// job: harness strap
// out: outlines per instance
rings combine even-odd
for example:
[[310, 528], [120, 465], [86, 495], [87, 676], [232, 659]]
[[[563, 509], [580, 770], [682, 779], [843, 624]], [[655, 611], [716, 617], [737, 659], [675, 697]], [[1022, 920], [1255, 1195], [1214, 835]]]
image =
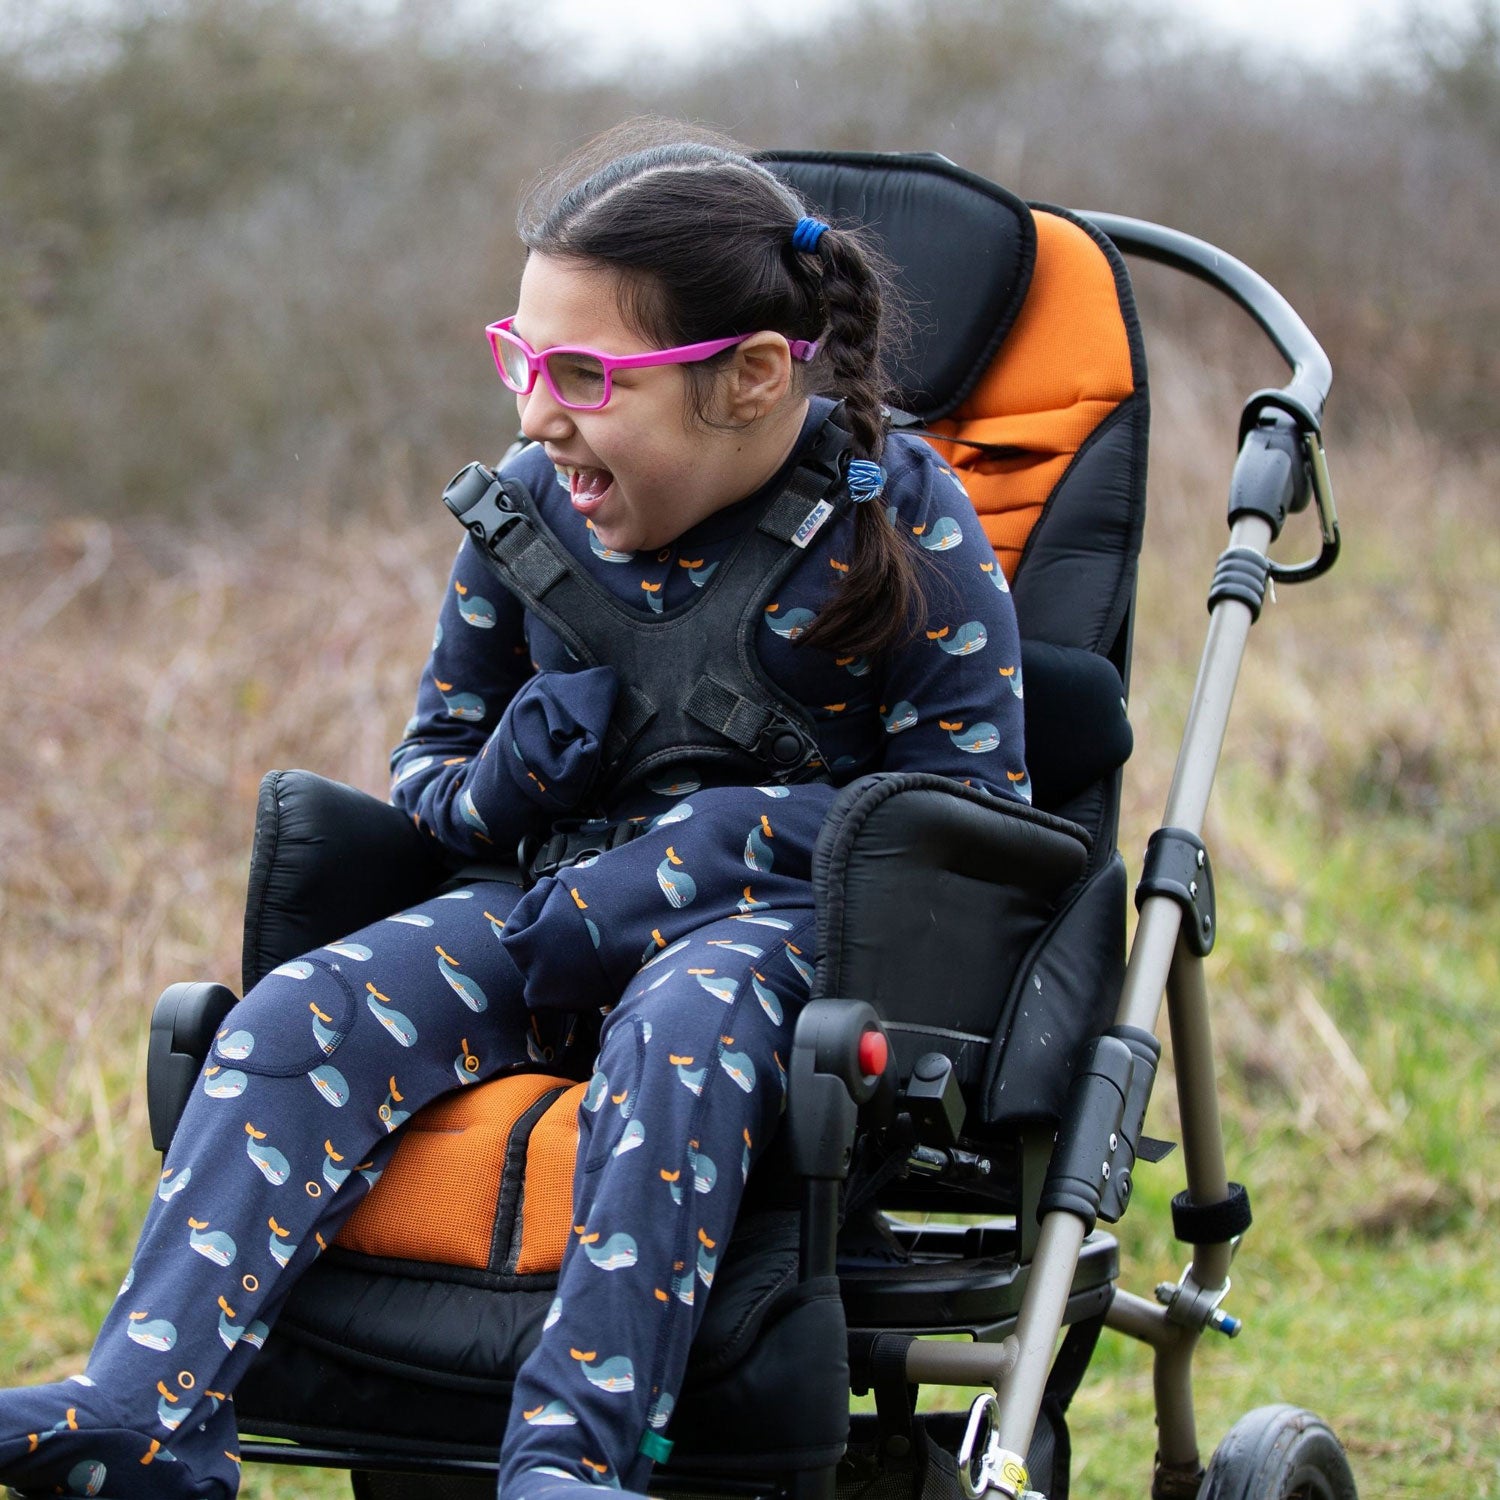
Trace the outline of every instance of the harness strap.
[[775, 769], [787, 769], [801, 762], [804, 746], [792, 725], [767, 704], [753, 701], [706, 674], [693, 687], [684, 705], [685, 711], [700, 723], [747, 751], [768, 758]]
[[625, 606], [594, 580], [548, 528], [524, 482], [474, 463], [458, 473], [443, 494], [444, 502], [468, 529], [504, 586], [555, 632], [582, 665], [614, 665], [622, 684], [605, 742], [606, 763], [600, 790], [615, 791], [644, 780], [650, 772], [687, 761], [732, 763], [739, 769], [781, 782], [825, 776], [810, 715], [766, 678], [754, 649], [754, 635], [764, 610], [815, 534], [847, 504], [842, 471], [849, 435], [830, 413], [803, 451], [787, 480], [696, 599], [659, 617]]

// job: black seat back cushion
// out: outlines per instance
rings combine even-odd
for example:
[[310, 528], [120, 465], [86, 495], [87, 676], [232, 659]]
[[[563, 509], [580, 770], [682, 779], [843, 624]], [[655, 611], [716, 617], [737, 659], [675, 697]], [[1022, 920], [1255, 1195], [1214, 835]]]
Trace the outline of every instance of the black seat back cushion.
[[304, 770], [268, 771], [260, 786], [247, 892], [242, 966], [245, 991], [279, 964], [429, 897], [452, 872], [452, 866], [399, 810], [362, 791]]

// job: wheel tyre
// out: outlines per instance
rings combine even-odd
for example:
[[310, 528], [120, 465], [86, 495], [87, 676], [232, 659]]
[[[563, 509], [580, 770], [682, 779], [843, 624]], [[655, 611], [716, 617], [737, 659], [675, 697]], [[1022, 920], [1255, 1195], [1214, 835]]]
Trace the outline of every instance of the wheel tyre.
[[1357, 1490], [1345, 1450], [1328, 1425], [1312, 1413], [1285, 1403], [1257, 1408], [1238, 1420], [1214, 1452], [1199, 1492], [1199, 1500], [1357, 1500]]

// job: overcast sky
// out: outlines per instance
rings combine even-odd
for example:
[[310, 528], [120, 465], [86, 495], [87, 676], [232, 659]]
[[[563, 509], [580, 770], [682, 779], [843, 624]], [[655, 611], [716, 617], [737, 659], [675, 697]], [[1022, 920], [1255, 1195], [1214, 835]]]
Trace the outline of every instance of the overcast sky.
[[[548, 34], [575, 39], [596, 66], [615, 67], [642, 53], [696, 54], [771, 30], [790, 31], [823, 23], [839, 9], [840, 0], [548, 0], [546, 11]], [[1422, 15], [1451, 19], [1469, 14], [1476, 0], [1153, 0], [1166, 13], [1179, 13], [1205, 31], [1229, 39], [1275, 34], [1307, 59], [1336, 66], [1341, 56], [1390, 31], [1407, 16]]]

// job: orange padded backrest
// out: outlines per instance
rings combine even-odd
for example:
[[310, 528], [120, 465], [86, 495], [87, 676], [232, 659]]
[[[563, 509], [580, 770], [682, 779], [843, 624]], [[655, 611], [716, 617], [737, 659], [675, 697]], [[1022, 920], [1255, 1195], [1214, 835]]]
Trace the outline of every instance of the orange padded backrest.
[[1052, 492], [1091, 433], [1134, 389], [1130, 342], [1110, 261], [1085, 231], [1057, 214], [1036, 210], [1037, 254], [1028, 294], [1007, 339], [973, 392], [950, 417], [930, 423], [931, 431], [1005, 449], [1002, 455], [935, 438], [932, 445], [954, 466], [963, 481], [1007, 577], [1012, 579], [1031, 529]]

